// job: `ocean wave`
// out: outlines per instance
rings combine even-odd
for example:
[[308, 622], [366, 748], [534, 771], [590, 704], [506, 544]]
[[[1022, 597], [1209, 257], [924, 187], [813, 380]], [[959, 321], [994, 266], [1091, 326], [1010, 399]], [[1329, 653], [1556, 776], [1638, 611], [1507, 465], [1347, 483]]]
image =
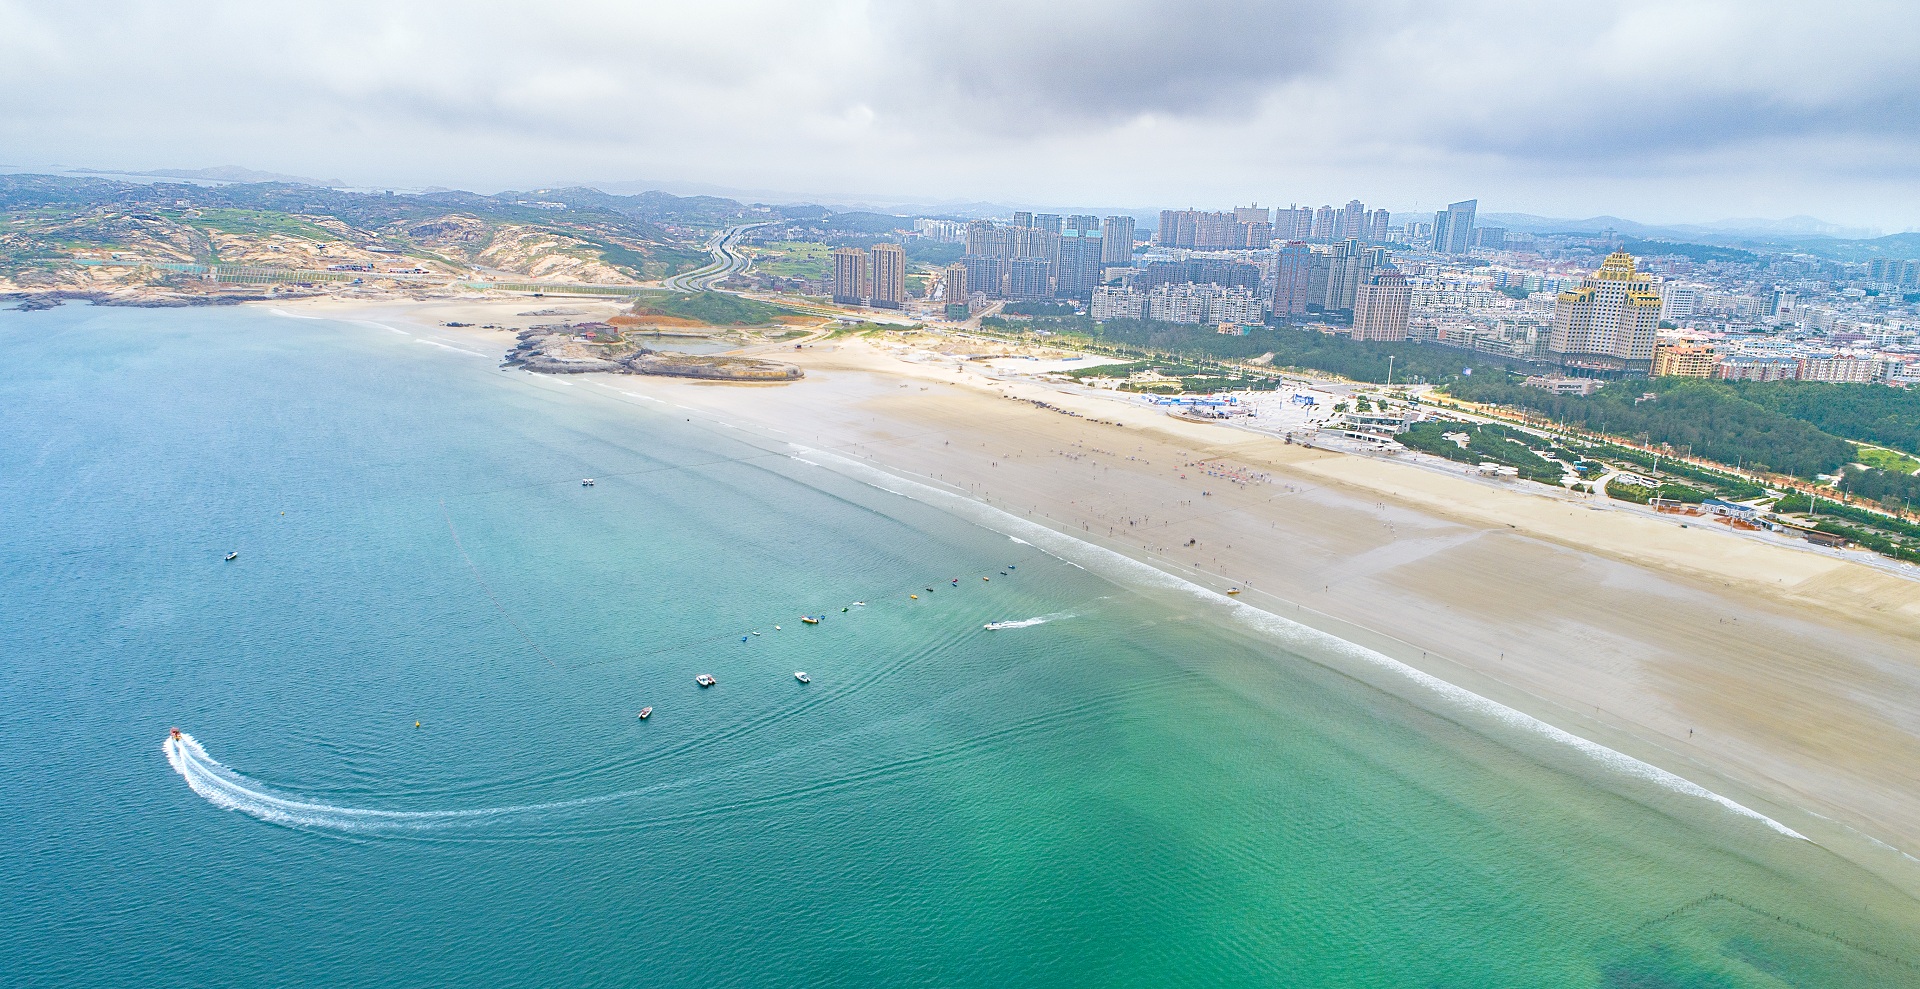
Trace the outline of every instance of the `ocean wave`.
[[1094, 572], [1125, 583], [1182, 593], [1226, 608], [1230, 616], [1242, 626], [1305, 651], [1324, 650], [1392, 673], [1452, 707], [1568, 747], [1611, 770], [1673, 792], [1710, 801], [1738, 815], [1755, 820], [1785, 837], [1809, 840], [1783, 823], [1674, 773], [1565, 730], [1418, 669], [1372, 649], [1247, 604], [1133, 558], [1004, 511], [962, 495], [906, 478], [861, 462], [827, 452], [790, 444], [800, 451], [834, 462], [834, 468], [880, 489], [924, 503], [937, 505], [993, 531], [1020, 538], [1049, 555], [1073, 564], [1075, 557], [1100, 565]]

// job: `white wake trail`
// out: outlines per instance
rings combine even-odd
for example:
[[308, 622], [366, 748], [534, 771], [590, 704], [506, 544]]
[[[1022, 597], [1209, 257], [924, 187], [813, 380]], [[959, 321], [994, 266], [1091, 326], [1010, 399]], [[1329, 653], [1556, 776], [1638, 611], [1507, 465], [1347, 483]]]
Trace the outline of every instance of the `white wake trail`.
[[191, 735], [183, 733], [162, 743], [168, 762], [192, 790], [216, 806], [277, 824], [351, 832], [381, 832], [412, 831], [483, 823], [515, 815], [593, 801], [577, 801], [468, 810], [434, 811], [393, 811], [344, 807], [290, 798], [271, 793], [260, 784], [215, 761]]

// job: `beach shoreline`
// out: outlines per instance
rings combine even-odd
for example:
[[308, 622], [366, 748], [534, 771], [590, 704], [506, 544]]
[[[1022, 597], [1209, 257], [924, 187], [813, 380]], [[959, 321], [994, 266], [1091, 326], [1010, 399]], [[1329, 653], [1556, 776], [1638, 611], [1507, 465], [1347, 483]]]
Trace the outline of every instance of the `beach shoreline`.
[[[1853, 561], [1488, 485], [1403, 463], [1300, 446], [1223, 425], [1183, 423], [1143, 407], [1025, 381], [1002, 380], [967, 362], [925, 361], [863, 339], [838, 339], [781, 354], [806, 369], [806, 381], [769, 388], [710, 388], [698, 382], [627, 378], [594, 384], [663, 401], [950, 490], [1219, 592], [1239, 587], [1238, 601], [1351, 642], [1552, 726], [1651, 764], [1771, 817], [1919, 896], [1920, 782], [1920, 621], [1920, 584]], [[512, 310], [595, 307], [594, 301], [516, 299], [365, 303], [326, 300], [269, 306], [323, 318], [388, 320], [504, 352], [512, 331], [443, 327], [446, 321], [503, 323]], [[1207, 475], [1202, 461], [1248, 481]]]

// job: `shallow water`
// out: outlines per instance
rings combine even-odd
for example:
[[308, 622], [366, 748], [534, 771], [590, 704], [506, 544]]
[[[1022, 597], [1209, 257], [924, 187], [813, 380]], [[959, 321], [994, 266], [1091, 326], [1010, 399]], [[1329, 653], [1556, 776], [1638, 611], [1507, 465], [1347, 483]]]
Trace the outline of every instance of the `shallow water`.
[[0, 317], [0, 650], [8, 670], [0, 724], [16, 743], [0, 775], [0, 983], [28, 985], [325, 984], [1662, 986], [1920, 985], [1914, 906], [1818, 847], [1729, 808], [1370, 666], [1368, 657], [1054, 541], [845, 464], [595, 383], [503, 372], [471, 342], [246, 310], [144, 311], [74, 307]]

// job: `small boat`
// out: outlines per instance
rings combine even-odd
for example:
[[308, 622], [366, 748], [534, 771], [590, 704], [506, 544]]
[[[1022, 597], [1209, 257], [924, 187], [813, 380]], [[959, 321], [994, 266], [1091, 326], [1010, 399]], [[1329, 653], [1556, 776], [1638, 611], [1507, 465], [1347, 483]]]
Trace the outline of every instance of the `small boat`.
[[749, 641], [749, 637], [743, 635], [740, 640], [743, 644]]
[[1018, 627], [1022, 627], [1024, 623], [1007, 621], [1005, 622], [999, 622], [987, 623], [982, 627], [986, 630], [1000, 630]]
[[865, 607], [867, 602], [861, 601], [857, 601], [853, 602], [853, 606]]
[[919, 599], [919, 594], [910, 594], [910, 599], [915, 600]]
[[1016, 569], [1017, 569], [1017, 567], [1013, 565], [1009, 565], [1007, 569], [1010, 571]]
[[776, 624], [774, 627], [776, 631], [782, 630], [782, 626]]
[[850, 608], [846, 607], [842, 607], [842, 613], [846, 613], [850, 611]]
[[927, 593], [933, 593], [935, 588], [930, 587], [925, 588]]
[[794, 675], [797, 680], [802, 683], [810, 683], [812, 678], [805, 672], [796, 671]]
[[583, 478], [580, 484], [585, 487], [591, 487], [595, 485], [595, 480], [592, 478]]
[[1237, 595], [1242, 592], [1240, 588], [1231, 588], [1226, 591], [1226, 594], [1231, 595]]
[[990, 577], [984, 576], [982, 578], [983, 581], [990, 581]]
[[811, 625], [818, 625], [821, 620], [819, 617], [811, 616], [802, 616], [801, 620], [803, 623]]
[[709, 674], [702, 673], [695, 677], [695, 681], [700, 687], [705, 688], [710, 687], [716, 684], [717, 680]]
[[223, 559], [227, 561], [232, 561], [236, 559], [238, 555], [237, 550], [225, 555]]
[[958, 578], [951, 579], [951, 585], [957, 587], [959, 583]]
[[750, 634], [753, 636], [759, 636], [763, 634], [758, 631], [752, 631]]
[[176, 727], [171, 727], [170, 732], [171, 738], [177, 741], [182, 739], [182, 732]]
[[651, 714], [654, 709], [650, 706], [644, 707], [637, 714], [638, 719], [643, 720], [647, 719]]

